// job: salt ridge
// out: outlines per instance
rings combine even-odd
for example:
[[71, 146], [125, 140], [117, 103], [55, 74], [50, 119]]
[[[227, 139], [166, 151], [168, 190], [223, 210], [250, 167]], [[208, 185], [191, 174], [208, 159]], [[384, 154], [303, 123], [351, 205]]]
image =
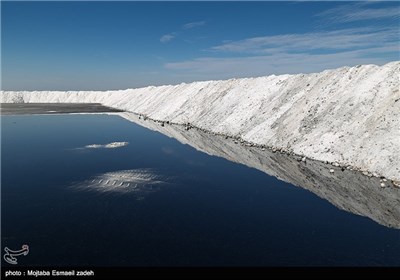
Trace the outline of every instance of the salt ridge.
[[344, 166], [350, 166], [400, 182], [400, 60], [382, 66], [372, 65], [364, 65], [327, 70], [319, 73], [271, 76], [215, 81], [195, 82], [188, 84], [171, 85], [114, 91], [2, 91], [1, 97], [3, 103], [16, 103], [20, 102], [33, 103], [97, 103], [147, 116], [152, 119], [180, 124], [188, 124], [212, 132], [238, 137], [248, 142], [284, 150], [299, 155]]

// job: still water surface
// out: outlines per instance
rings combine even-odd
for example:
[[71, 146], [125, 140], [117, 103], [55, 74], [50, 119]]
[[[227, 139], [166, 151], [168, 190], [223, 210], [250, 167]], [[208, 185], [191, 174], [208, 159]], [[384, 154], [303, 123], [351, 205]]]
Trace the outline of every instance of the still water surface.
[[[164, 135], [147, 129], [114, 115], [56, 115], [2, 116], [1, 178], [2, 230], [2, 246], [17, 249], [28, 243], [30, 251], [27, 256], [19, 258], [19, 265], [147, 266], [218, 266], [225, 265], [242, 266], [321, 265], [400, 265], [400, 230], [386, 227], [366, 218], [339, 209], [308, 191], [283, 182], [260, 171], [218, 157], [207, 155]], [[113, 142], [128, 142], [113, 148], [103, 146]]]

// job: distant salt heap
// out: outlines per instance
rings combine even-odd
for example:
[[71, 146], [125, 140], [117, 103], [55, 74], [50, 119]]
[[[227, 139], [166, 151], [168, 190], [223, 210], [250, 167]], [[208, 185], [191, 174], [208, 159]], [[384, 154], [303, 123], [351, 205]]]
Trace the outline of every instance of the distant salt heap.
[[328, 70], [318, 73], [306, 74], [271, 76], [220, 81], [210, 81], [115, 91], [70, 91], [66, 92], [46, 91], [20, 92], [2, 91], [2, 102], [9, 103], [27, 102], [34, 103], [78, 103], [96, 103], [144, 115], [152, 119], [181, 124], [187, 124], [213, 132], [239, 137], [246, 141], [289, 152], [342, 166], [351, 166], [370, 174], [381, 176], [400, 182], [400, 62], [396, 61], [382, 66], [366, 65]]

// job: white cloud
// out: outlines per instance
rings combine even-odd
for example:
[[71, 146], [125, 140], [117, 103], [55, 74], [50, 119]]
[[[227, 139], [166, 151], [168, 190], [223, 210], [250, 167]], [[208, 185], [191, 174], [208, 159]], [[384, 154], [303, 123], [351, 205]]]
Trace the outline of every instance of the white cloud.
[[176, 37], [175, 35], [171, 34], [167, 34], [163, 35], [160, 39], [160, 42], [165, 43], [169, 42], [170, 41]]
[[[166, 43], [176, 38], [183, 33], [185, 32], [183, 31], [177, 31], [167, 34], [163, 35], [160, 39], [160, 42], [165, 43]], [[200, 21], [196, 22], [193, 22], [187, 23], [181, 26], [181, 30], [188, 30], [197, 27], [205, 25], [207, 23], [204, 21]]]
[[[188, 60], [171, 62], [164, 64], [165, 68], [185, 82], [196, 80], [223, 79], [238, 77], [247, 77], [274, 74], [285, 74], [317, 72], [325, 69], [362, 64], [381, 64], [400, 59], [400, 46], [399, 41], [400, 27], [396, 21], [400, 16], [400, 4], [392, 2], [391, 7], [378, 6], [379, 2], [356, 2], [344, 4], [336, 8], [330, 9], [316, 15], [326, 25], [331, 25], [328, 30], [314, 31], [301, 34], [286, 34], [252, 37], [234, 41], [226, 41], [206, 49], [208, 56], [195, 58]], [[367, 20], [374, 21], [364, 27], [355, 27], [332, 30], [333, 26], [342, 23], [347, 23]], [[378, 21], [380, 20], [391, 20], [389, 24]]]
[[190, 29], [201, 26], [205, 25], [206, 22], [204, 21], [199, 21], [197, 22], [191, 22], [183, 25], [182, 28], [183, 29], [185, 30]]
[[352, 66], [360, 64], [383, 64], [391, 60], [381, 54], [391, 52], [398, 52], [399, 48], [397, 44], [393, 43], [386, 46], [362, 50], [348, 51], [336, 53], [317, 54], [303, 53], [277, 53], [273, 55], [252, 56], [242, 57], [226, 57], [222, 58], [208, 57], [200, 58], [178, 62], [168, 63], [164, 65], [167, 69], [178, 72], [180, 77], [189, 81], [203, 79], [203, 80], [214, 79], [225, 79], [239, 77], [248, 77], [261, 76], [273, 74], [291, 74], [316, 72], [331, 68], [336, 68], [344, 66]]
[[166, 63], [164, 67], [172, 72], [174, 72], [187, 81], [203, 79], [223, 79], [237, 77], [247, 77], [274, 74], [317, 72], [325, 69], [362, 64], [380, 64], [399, 59], [400, 49], [398, 38], [399, 31], [398, 27], [390, 27], [380, 28], [364, 27], [329, 31], [313, 32], [301, 34], [287, 34], [249, 38], [241, 40], [228, 42], [213, 47], [208, 50], [212, 54], [218, 55], [218, 57], [202, 57], [189, 60]]
[[316, 15], [316, 16], [321, 18], [325, 21], [330, 22], [336, 22], [343, 23], [359, 21], [366, 20], [375, 20], [393, 18], [400, 18], [400, 5], [396, 2], [394, 6], [385, 8], [377, 8], [372, 6], [380, 2], [370, 2], [358, 2], [340, 6], [322, 12]]
[[126, 146], [130, 143], [126, 142], [111, 142], [113, 143], [105, 144], [95, 144], [87, 145], [83, 148], [90, 149], [106, 148], [107, 149], [118, 148]]
[[162, 187], [167, 187], [171, 178], [161, 175], [157, 170], [151, 169], [132, 169], [130, 170], [122, 170], [100, 174], [83, 181], [72, 184], [70, 188], [76, 189], [97, 191], [103, 193], [135, 193], [141, 196], [151, 193], [158, 190]]
[[262, 54], [271, 54], [285, 52], [305, 52], [319, 50], [343, 50], [355, 48], [366, 48], [384, 44], [398, 41], [399, 28], [356, 28], [331, 31], [316, 32], [300, 34], [289, 34], [248, 38], [243, 40], [235, 41], [212, 47], [211, 51]]

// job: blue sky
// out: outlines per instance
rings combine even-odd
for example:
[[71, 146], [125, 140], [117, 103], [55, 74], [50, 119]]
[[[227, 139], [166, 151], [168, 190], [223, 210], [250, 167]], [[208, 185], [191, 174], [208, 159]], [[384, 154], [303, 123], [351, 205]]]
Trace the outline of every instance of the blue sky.
[[400, 2], [187, 2], [7, 2], [1, 1], [2, 90], [91, 90], [124, 89], [150, 85], [173, 84], [200, 80], [221, 79], [291, 73], [305, 73], [343, 66], [371, 63], [380, 64], [400, 59]]

